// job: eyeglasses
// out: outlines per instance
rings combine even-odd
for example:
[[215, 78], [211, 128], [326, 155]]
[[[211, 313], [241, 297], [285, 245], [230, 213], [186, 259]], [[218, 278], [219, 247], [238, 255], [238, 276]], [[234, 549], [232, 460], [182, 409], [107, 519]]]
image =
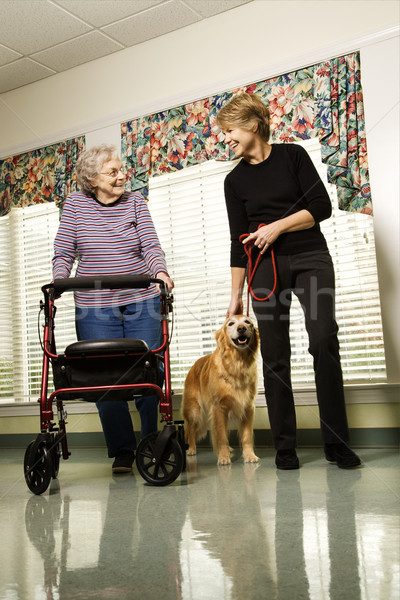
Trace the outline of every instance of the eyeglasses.
[[103, 174], [108, 177], [112, 179], [113, 179], [117, 178], [120, 172], [125, 176], [126, 176], [126, 172], [122, 168], [118, 169], [120, 170], [114, 169], [107, 173], [104, 172], [100, 172], [100, 174]]

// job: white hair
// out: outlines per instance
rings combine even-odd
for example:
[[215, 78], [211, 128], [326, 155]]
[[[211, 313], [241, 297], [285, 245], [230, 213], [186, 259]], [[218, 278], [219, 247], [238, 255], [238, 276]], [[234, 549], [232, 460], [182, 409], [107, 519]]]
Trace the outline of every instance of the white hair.
[[101, 144], [101, 145], [93, 147], [83, 152], [79, 157], [76, 164], [76, 177], [78, 185], [84, 193], [89, 194], [93, 193], [93, 181], [100, 173], [105, 162], [119, 158], [117, 150], [115, 146], [106, 144]]

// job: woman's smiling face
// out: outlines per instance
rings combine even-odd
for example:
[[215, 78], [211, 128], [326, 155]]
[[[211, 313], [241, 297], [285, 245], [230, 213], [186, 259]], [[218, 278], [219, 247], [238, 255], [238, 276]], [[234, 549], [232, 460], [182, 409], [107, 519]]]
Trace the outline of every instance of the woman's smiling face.
[[242, 127], [231, 126], [223, 130], [223, 134], [225, 135], [225, 142], [238, 158], [248, 156], [254, 148], [254, 145], [256, 141], [256, 135], [253, 130], [246, 129]]
[[103, 164], [99, 174], [93, 181], [94, 193], [99, 201], [105, 203], [111, 203], [117, 200], [123, 193], [126, 176], [121, 170], [121, 161], [118, 159], [111, 159], [113, 160], [107, 161]]

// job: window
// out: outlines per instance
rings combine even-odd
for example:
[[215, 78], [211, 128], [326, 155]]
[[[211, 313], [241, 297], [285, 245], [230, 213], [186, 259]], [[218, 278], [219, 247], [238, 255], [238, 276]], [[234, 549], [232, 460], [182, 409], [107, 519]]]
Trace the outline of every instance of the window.
[[[20, 402], [35, 401], [39, 398], [40, 392], [42, 361], [42, 353], [38, 337], [38, 322], [39, 304], [42, 298], [41, 286], [52, 280], [51, 261], [53, 250], [53, 241], [58, 227], [59, 212], [54, 204], [44, 204], [20, 209], [13, 209], [7, 216], [0, 219], [1, 268], [0, 275], [1, 280], [0, 299], [1, 310], [0, 327], [1, 338], [0, 345], [0, 402]], [[62, 300], [67, 310], [60, 310], [60, 319], [57, 323], [58, 347], [65, 347], [67, 340], [75, 340], [72, 295], [66, 293]]]
[[[223, 180], [234, 164], [211, 161], [181, 171], [150, 179], [149, 207], [164, 250], [170, 271], [175, 280], [174, 329], [171, 347], [172, 382], [176, 392], [180, 391], [189, 368], [198, 357], [214, 350], [214, 332], [223, 324], [230, 297], [229, 234], [223, 191]], [[53, 242], [58, 226], [58, 210], [52, 203], [13, 210], [9, 215], [0, 219], [0, 245], [1, 251], [0, 272], [0, 402], [19, 402], [36, 401], [40, 391], [42, 354], [38, 338], [38, 314], [41, 297], [41, 286], [51, 280], [51, 259], [53, 252]], [[346, 382], [384, 381], [386, 377], [372, 218], [362, 215], [345, 213], [336, 208], [335, 186], [328, 186], [334, 209], [334, 216], [322, 224], [336, 268], [337, 290], [337, 316], [344, 378]], [[313, 384], [312, 360], [307, 350], [308, 342], [300, 307], [295, 298], [291, 309], [292, 377], [295, 389]], [[58, 302], [56, 340], [60, 350], [75, 339], [73, 304], [72, 294], [65, 294]], [[304, 143], [325, 182], [325, 166], [321, 164], [318, 142], [312, 140]], [[260, 390], [262, 386], [262, 372], [260, 359]]]

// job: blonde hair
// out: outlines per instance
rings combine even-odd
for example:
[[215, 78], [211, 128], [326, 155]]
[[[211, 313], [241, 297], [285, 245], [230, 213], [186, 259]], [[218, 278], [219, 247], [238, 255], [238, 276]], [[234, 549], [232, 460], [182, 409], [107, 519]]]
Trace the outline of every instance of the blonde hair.
[[218, 113], [216, 119], [217, 126], [223, 130], [233, 126], [240, 127], [250, 130], [257, 124], [257, 133], [261, 136], [264, 141], [268, 142], [270, 135], [270, 117], [268, 108], [263, 102], [260, 97], [254, 94], [243, 93], [235, 96], [222, 107]]
[[116, 147], [112, 145], [102, 144], [101, 145], [93, 147], [83, 152], [79, 157], [76, 164], [76, 177], [78, 185], [85, 194], [92, 194], [94, 189], [92, 182], [99, 175], [104, 163], [119, 158]]

